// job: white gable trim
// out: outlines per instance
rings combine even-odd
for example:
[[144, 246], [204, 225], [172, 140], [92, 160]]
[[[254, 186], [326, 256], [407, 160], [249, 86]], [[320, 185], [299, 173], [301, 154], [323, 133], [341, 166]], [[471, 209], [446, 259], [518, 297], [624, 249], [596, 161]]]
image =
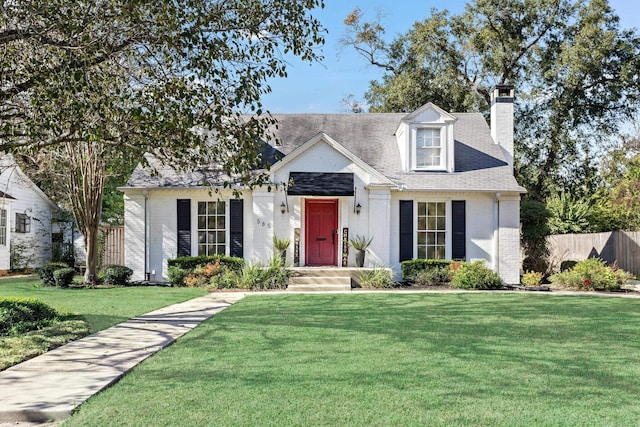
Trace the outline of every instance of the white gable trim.
[[430, 102], [415, 110], [414, 112], [410, 113], [402, 118], [402, 122], [410, 122], [414, 120], [418, 116], [425, 111], [432, 109], [438, 113], [442, 118], [444, 122], [453, 122], [457, 121], [457, 118], [436, 105]]
[[339, 143], [323, 132], [319, 132], [319, 133], [295, 149], [272, 166], [270, 170], [271, 173], [275, 173], [279, 170], [317, 144], [322, 141], [326, 143], [339, 153], [345, 157], [354, 164], [362, 169], [367, 173], [379, 180], [379, 183], [391, 185], [396, 185], [392, 181], [362, 160]]

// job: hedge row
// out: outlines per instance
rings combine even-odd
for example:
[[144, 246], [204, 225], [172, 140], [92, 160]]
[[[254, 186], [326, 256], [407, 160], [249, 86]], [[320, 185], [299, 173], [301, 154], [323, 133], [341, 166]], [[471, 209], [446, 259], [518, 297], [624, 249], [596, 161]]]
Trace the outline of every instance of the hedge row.
[[0, 336], [6, 336], [19, 334], [42, 328], [49, 325], [53, 319], [57, 317], [57, 312], [50, 306], [34, 298], [10, 297], [0, 297]]
[[177, 267], [183, 270], [190, 271], [208, 264], [215, 264], [218, 260], [220, 266], [224, 267], [237, 272], [241, 271], [244, 265], [244, 260], [241, 258], [233, 257], [222, 255], [209, 255], [211, 256], [181, 257], [168, 260], [168, 267]]
[[449, 268], [453, 261], [449, 260], [431, 259], [414, 259], [401, 262], [402, 276], [403, 280], [408, 281], [415, 281], [415, 280], [419, 273], [425, 270]]

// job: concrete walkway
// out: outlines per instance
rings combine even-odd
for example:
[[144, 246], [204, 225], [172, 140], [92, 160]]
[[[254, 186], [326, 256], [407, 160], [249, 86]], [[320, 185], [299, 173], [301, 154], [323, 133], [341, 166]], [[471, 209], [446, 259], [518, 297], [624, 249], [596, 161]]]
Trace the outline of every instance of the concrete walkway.
[[142, 361], [168, 345], [201, 323], [244, 297], [246, 293], [236, 292], [215, 293], [154, 311], [129, 320], [120, 324], [73, 342], [0, 372], [0, 423], [15, 422], [33, 422], [37, 423], [64, 419], [70, 416], [73, 410], [93, 395], [119, 380], [123, 375]]

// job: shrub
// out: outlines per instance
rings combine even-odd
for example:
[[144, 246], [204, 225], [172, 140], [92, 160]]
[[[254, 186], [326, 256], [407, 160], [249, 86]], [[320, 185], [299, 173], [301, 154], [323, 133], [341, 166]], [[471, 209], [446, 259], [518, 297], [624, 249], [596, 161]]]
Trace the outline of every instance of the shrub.
[[401, 264], [402, 272], [402, 276], [403, 280], [410, 281], [414, 281], [420, 271], [437, 268], [448, 267], [453, 263], [449, 260], [429, 259], [412, 259], [414, 260], [403, 261]]
[[395, 283], [392, 276], [392, 272], [390, 269], [382, 267], [374, 267], [374, 268], [356, 272], [356, 280], [362, 287], [381, 288], [390, 288], [394, 287]]
[[477, 261], [469, 263], [462, 263], [460, 267], [452, 279], [451, 284], [455, 287], [465, 289], [498, 289], [502, 288], [502, 281], [498, 274], [492, 270], [486, 267], [482, 261]]
[[414, 280], [416, 285], [423, 286], [437, 286], [449, 282], [450, 278], [451, 270], [450, 266], [435, 266], [424, 270], [418, 271], [416, 276]]
[[210, 278], [210, 287], [214, 289], [226, 289], [237, 288], [239, 282], [238, 273], [230, 270], [226, 268], [222, 268], [218, 274]]
[[64, 288], [68, 287], [73, 283], [73, 279], [75, 275], [75, 269], [68, 267], [60, 269], [54, 271], [53, 274], [55, 285], [58, 287]]
[[565, 271], [573, 269], [578, 262], [573, 260], [564, 260], [566, 261], [562, 261], [560, 265], [560, 272]]
[[210, 278], [210, 287], [217, 289], [239, 288], [244, 289], [286, 289], [291, 272], [287, 266], [282, 263], [282, 258], [278, 253], [270, 258], [269, 264], [265, 266], [260, 263], [255, 263], [245, 264], [239, 273], [223, 267], [218, 274]]
[[15, 335], [42, 328], [50, 324], [57, 314], [53, 308], [42, 302], [33, 298], [4, 297], [0, 299], [0, 336]]
[[633, 278], [631, 274], [619, 269], [615, 264], [612, 266], [607, 266], [603, 260], [595, 258], [592, 258], [579, 262], [570, 270], [564, 271], [553, 275], [549, 278], [552, 284], [560, 286], [564, 286], [580, 290], [588, 290], [605, 291], [618, 290], [627, 281]]
[[521, 280], [521, 284], [525, 286], [531, 286], [531, 287], [535, 286], [539, 286], [543, 278], [543, 274], [539, 272], [529, 271], [522, 276]]
[[132, 269], [128, 267], [120, 265], [108, 265], [104, 270], [104, 282], [107, 284], [117, 286], [124, 286], [128, 285], [130, 280], [133, 273]]
[[186, 277], [189, 272], [186, 270], [177, 266], [168, 266], [168, 279], [171, 284], [175, 286], [185, 286], [184, 282], [184, 278]]
[[69, 267], [65, 263], [53, 262], [55, 263], [50, 263], [36, 269], [36, 271], [43, 285], [48, 286], [55, 286], [54, 271]]
[[283, 259], [280, 254], [276, 254], [270, 258], [269, 263], [263, 270], [262, 275], [263, 273], [262, 279], [260, 283], [262, 287], [261, 289], [286, 289], [292, 271], [286, 266]]
[[234, 271], [240, 271], [244, 264], [244, 260], [241, 258], [225, 256], [226, 255], [209, 255], [211, 256], [180, 257], [168, 260], [168, 266], [170, 267], [174, 266], [189, 271], [193, 271], [198, 267], [213, 263], [219, 262], [219, 265], [226, 267]]

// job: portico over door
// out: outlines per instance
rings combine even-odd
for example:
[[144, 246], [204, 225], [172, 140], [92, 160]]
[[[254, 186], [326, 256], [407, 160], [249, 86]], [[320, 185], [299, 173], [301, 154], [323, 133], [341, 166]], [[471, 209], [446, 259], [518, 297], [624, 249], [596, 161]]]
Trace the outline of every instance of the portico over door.
[[306, 265], [313, 266], [333, 266], [337, 265], [338, 244], [338, 200], [334, 199], [330, 200], [322, 200], [306, 199], [305, 204], [305, 255]]

